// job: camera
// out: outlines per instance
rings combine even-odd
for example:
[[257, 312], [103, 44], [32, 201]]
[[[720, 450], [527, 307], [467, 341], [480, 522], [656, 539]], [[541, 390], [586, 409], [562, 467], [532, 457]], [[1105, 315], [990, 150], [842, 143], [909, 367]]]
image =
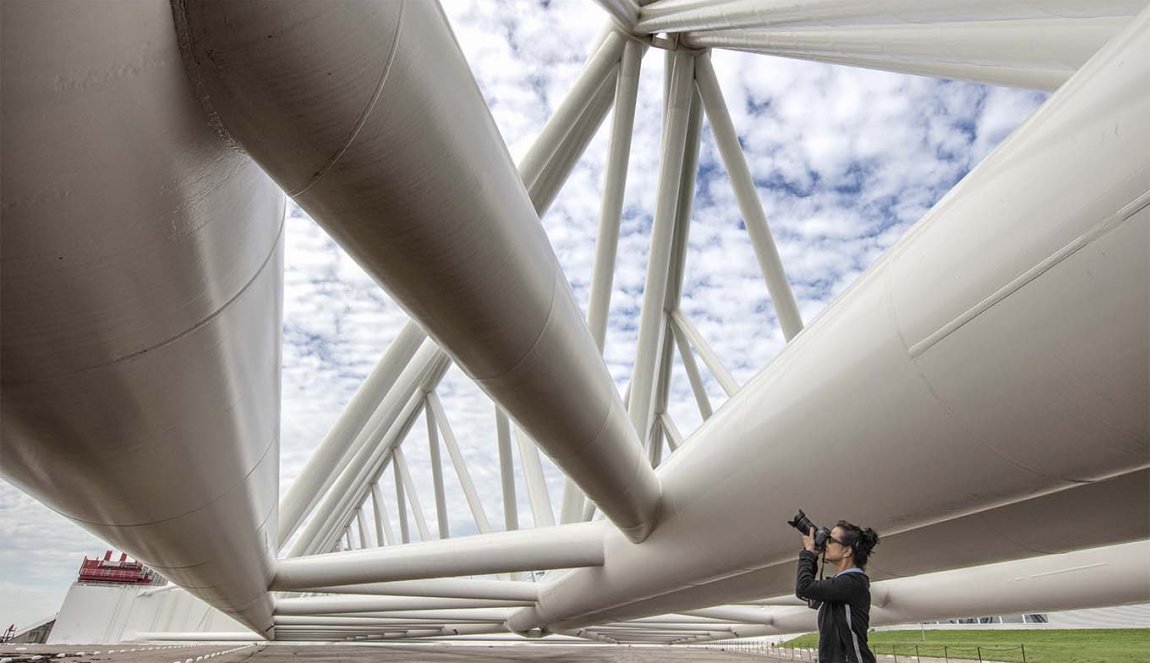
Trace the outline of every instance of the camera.
[[804, 512], [800, 509], [795, 517], [786, 523], [805, 534], [809, 534], [814, 529], [814, 544], [815, 550], [820, 552], [825, 550], [827, 542], [831, 535], [830, 529], [823, 527], [818, 527], [806, 516]]

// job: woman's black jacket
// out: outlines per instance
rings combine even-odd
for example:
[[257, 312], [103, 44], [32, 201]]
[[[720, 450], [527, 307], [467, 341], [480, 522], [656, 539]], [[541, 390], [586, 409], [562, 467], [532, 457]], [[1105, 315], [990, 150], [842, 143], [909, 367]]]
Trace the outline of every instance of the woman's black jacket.
[[815, 580], [818, 558], [815, 553], [805, 550], [799, 553], [796, 588], [796, 595], [802, 599], [811, 599], [821, 602], [818, 613], [819, 647], [819, 663], [875, 663], [875, 657], [867, 643], [870, 606], [869, 578], [858, 569], [849, 569], [829, 579]]

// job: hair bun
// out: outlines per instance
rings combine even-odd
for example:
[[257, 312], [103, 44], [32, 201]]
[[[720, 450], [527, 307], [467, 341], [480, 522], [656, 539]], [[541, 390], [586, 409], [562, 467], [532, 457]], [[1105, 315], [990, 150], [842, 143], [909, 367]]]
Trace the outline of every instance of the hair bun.
[[872, 549], [879, 543], [879, 536], [872, 528], [867, 528], [860, 533], [860, 541], [866, 546], [868, 550]]

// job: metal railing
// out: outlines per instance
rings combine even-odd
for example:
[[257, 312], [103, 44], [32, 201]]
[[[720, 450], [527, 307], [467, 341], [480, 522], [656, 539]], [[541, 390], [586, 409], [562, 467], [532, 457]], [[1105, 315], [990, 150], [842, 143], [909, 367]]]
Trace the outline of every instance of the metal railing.
[[948, 663], [952, 661], [977, 661], [981, 663], [1028, 663], [1024, 644], [1012, 645], [949, 645], [922, 643], [898, 643], [890, 644], [871, 645], [872, 651], [878, 656], [886, 656], [891, 658], [891, 663], [917, 663], [922, 658], [938, 659]]

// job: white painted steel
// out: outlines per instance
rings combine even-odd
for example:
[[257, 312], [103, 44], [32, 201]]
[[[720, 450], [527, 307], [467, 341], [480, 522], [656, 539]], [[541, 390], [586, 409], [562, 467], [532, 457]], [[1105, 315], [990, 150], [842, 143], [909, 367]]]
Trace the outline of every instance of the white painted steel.
[[660, 422], [667, 440], [670, 450], [674, 452], [685, 444], [685, 440], [669, 415], [665, 412], [660, 418]]
[[514, 433], [518, 448], [524, 476], [524, 480], [532, 512], [534, 527], [551, 527], [555, 525], [554, 514], [537, 447], [521, 430], [516, 429]]
[[[626, 40], [615, 31], [610, 31], [594, 51], [574, 84], [550, 118], [529, 150], [520, 161], [519, 170], [523, 183], [529, 193], [538, 186], [537, 181], [544, 177], [550, 165], [556, 161], [555, 156], [568, 137], [580, 116], [585, 113], [593, 98], [612, 70], [620, 61]], [[542, 201], [531, 195], [537, 209]]]
[[271, 599], [265, 590], [273, 570], [277, 498], [283, 196], [257, 166], [219, 139], [183, 71], [168, 3], [5, 2], [3, 9], [3, 231], [2, 259], [3, 474], [5, 479], [100, 538], [134, 556], [261, 635], [271, 635]]
[[459, 479], [478, 531], [483, 534], [492, 531], [490, 525], [467, 467], [466, 462], [461, 452], [441, 402], [436, 392], [432, 391], [427, 395], [429, 409], [438, 423], [442, 432], [443, 440], [447, 449], [454, 468]]
[[323, 536], [324, 528], [337, 521], [368, 485], [368, 481], [380, 471], [389, 457], [390, 450], [401, 442], [417, 416], [422, 404], [420, 385], [447, 359], [431, 339], [426, 339], [413, 359], [404, 369], [396, 383], [383, 399], [368, 425], [363, 431], [364, 439], [350, 461], [317, 506], [288, 553], [289, 558], [316, 551], [314, 547]]
[[425, 398], [424, 415], [426, 423], [430, 457], [438, 533], [439, 539], [446, 539], [450, 537], [444, 481], [436, 417], [430, 406], [430, 400]]
[[[917, 60], [908, 60], [860, 55], [841, 55], [814, 53], [785, 52], [781, 50], [772, 50], [771, 54], [788, 58], [870, 69], [882, 71], [972, 82], [986, 84], [1049, 91], [1054, 91], [1072, 75], [1075, 71], [1061, 68], [1055, 69], [1018, 67]], [[750, 47], [736, 49], [759, 53], [767, 52], [757, 48]]]
[[659, 181], [643, 298], [638, 327], [638, 338], [628, 407], [631, 423], [641, 440], [647, 439], [652, 419], [655, 375], [664, 328], [664, 303], [671, 259], [675, 223], [693, 85], [694, 56], [677, 53], [674, 59], [664, 125], [663, 152], [660, 164]]
[[434, 626], [442, 626], [442, 624], [433, 625], [424, 620], [397, 620], [376, 618], [320, 616], [310, 615], [276, 615], [275, 620], [276, 626], [301, 627], [326, 627], [330, 626], [343, 627], [356, 627], [379, 628], [383, 630], [405, 630], [413, 628], [426, 628]]
[[375, 517], [376, 535], [378, 545], [392, 545], [396, 543], [396, 538], [387, 509], [387, 506], [378, 483], [378, 479], [370, 485], [370, 489], [372, 498], [373, 512]]
[[768, 26], [809, 27], [868, 25], [891, 25], [983, 21], [1035, 20], [1065, 18], [1132, 17], [1146, 7], [1145, 0], [1007, 0], [664, 0], [642, 7], [636, 33], [695, 30], [714, 30]]
[[568, 479], [564, 483], [564, 487], [562, 495], [560, 511], [560, 524], [565, 524], [582, 521], [582, 513], [586, 506], [586, 500], [572, 480]]
[[1065, 71], [1067, 78], [1090, 58], [1103, 45], [1129, 23], [1130, 17], [1100, 17], [934, 24], [914, 24], [805, 30], [743, 30], [685, 33], [682, 39], [695, 48], [730, 48], [798, 57], [807, 54], [849, 57], [862, 56], [916, 62], [926, 66], [932, 62], [1060, 71]]
[[613, 20], [621, 27], [628, 30], [633, 29], [638, 18], [639, 12], [639, 6], [636, 0], [593, 0], [610, 14]]
[[[362, 447], [355, 460], [336, 484], [339, 489], [330, 491], [319, 509], [320, 513], [346, 513], [347, 515], [335, 518], [331, 523], [338, 523], [351, 518], [351, 510], [360, 502], [365, 501], [370, 485], [375, 483], [384, 470], [389, 459], [394, 457], [390, 451], [401, 444], [423, 409], [426, 394], [435, 389], [449, 365], [449, 358], [429, 340], [425, 342], [408, 368], [401, 376], [396, 387], [380, 406], [381, 414], [379, 425], [392, 421], [387, 433], [375, 440], [379, 427], [371, 431], [372, 435]], [[411, 394], [407, 403], [393, 420], [394, 404], [402, 395]], [[303, 550], [306, 555], [322, 549], [313, 545]], [[307, 527], [324, 522], [317, 516]], [[305, 543], [307, 539], [302, 537], [297, 546]], [[418, 516], [423, 518], [423, 512], [419, 509]]]
[[[1076, 608], [1116, 605], [1145, 601], [1150, 583], [1150, 571], [1145, 562], [1150, 555], [1150, 542], [1142, 541], [1125, 544], [886, 581], [872, 584], [871, 624], [876, 626], [961, 617], [973, 614], [1015, 614], [1034, 611], [1047, 612]], [[735, 628], [738, 637], [747, 637], [810, 631], [814, 626], [814, 612], [805, 607], [769, 608], [769, 625]]]
[[277, 600], [275, 612], [276, 616], [285, 615], [314, 615], [344, 613], [356, 613], [396, 611], [412, 611], [432, 609], [453, 609], [476, 608], [512, 607], [528, 603], [520, 600], [428, 597], [420, 597], [353, 596], [349, 597], [318, 597], [284, 598]]
[[281, 549], [310, 513], [316, 504], [343, 471], [357, 450], [353, 442], [361, 440], [360, 435], [378, 410], [386, 393], [392, 388], [426, 336], [417, 323], [409, 322], [399, 333], [371, 373], [356, 392], [338, 419], [312, 454], [296, 479], [282, 497], [280, 505], [279, 545]]
[[501, 482], [501, 490], [504, 512], [505, 530], [515, 530], [519, 528], [516, 492], [511, 444], [510, 424], [507, 417], [498, 406], [495, 407], [498, 451], [499, 458]]
[[365, 516], [362, 504], [355, 509], [356, 520], [359, 536], [360, 548], [364, 548], [373, 547], [380, 544], [373, 544], [369, 535]]
[[[759, 608], [740, 606], [718, 606], [684, 612], [684, 615], [749, 624], [766, 624], [770, 623], [769, 617], [770, 611]], [[277, 615], [279, 607], [277, 603]]]
[[406, 498], [401, 476], [398, 470], [398, 466], [394, 459], [394, 455], [392, 455], [391, 465], [393, 469], [397, 506], [397, 511], [401, 542], [405, 544], [410, 542], [410, 531], [407, 510]]
[[697, 364], [689, 343], [683, 336], [672, 318], [670, 322], [670, 332], [676, 345], [701, 417], [705, 422], [713, 413], [713, 409]]
[[728, 396], [732, 395], [738, 391], [740, 387], [714, 351], [691, 321], [680, 310], [676, 310], [671, 313], [672, 322], [677, 331], [695, 347], [704, 363]]
[[496, 599], [531, 601], [537, 600], [540, 585], [532, 582], [495, 580], [468, 578], [437, 578], [408, 581], [401, 581], [325, 586], [312, 589], [317, 593], [357, 594], [459, 598]]
[[468, 608], [446, 609], [406, 610], [396, 610], [342, 614], [337, 616], [395, 620], [425, 620], [439, 622], [489, 622], [499, 624], [499, 632], [507, 632], [502, 624], [516, 608]]
[[600, 214], [600, 224], [597, 239], [587, 317], [588, 325], [600, 351], [604, 349], [608, 313], [615, 270], [620, 224], [633, 130], [641, 63], [645, 50], [641, 44], [628, 40], [623, 53], [616, 85], [614, 109]]
[[281, 560], [272, 587], [281, 591], [307, 590], [319, 586], [425, 578], [592, 566], [603, 564], [603, 537], [608, 528], [601, 522], [596, 522], [477, 535], [444, 541], [432, 540], [412, 545]]
[[389, 449], [400, 441], [412, 425], [420, 407], [421, 395], [417, 389], [426, 376], [433, 371], [442, 354], [431, 340], [425, 340], [410, 362], [405, 366], [396, 383], [386, 394], [359, 435], [350, 461], [345, 464], [342, 472], [315, 508], [288, 553], [289, 558], [315, 552], [317, 546], [338, 524], [341, 514], [347, 511], [359, 490], [390, 458]]
[[695, 89], [691, 89], [690, 104], [676, 207], [671, 253], [668, 269], [668, 276], [661, 321], [663, 329], [659, 362], [655, 372], [656, 378], [651, 430], [648, 450], [652, 466], [657, 467], [661, 462], [663, 439], [663, 428], [661, 421], [667, 411], [674, 354], [674, 341], [670, 327], [669, 312], [677, 309], [680, 302], [698, 166], [703, 110], [699, 94]]
[[596, 89], [588, 104], [577, 118], [534, 183], [527, 191], [537, 214], [542, 218], [548, 209], [605, 118], [612, 104], [618, 71], [618, 67], [614, 66]]
[[730, 182], [743, 217], [744, 223], [767, 287], [785, 338], [790, 341], [803, 329], [803, 322], [788, 281], [751, 174], [746, 162], [733, 124], [709, 58], [705, 55], [696, 59], [696, 83], [703, 100], [716, 145], [726, 169]]
[[423, 509], [408, 465], [401, 447], [396, 447], [392, 452], [394, 466], [397, 474], [401, 479], [403, 488], [411, 508], [411, 513], [416, 525], [421, 541], [426, 542], [432, 539]]
[[[659, 498], [658, 479], [644, 463], [640, 446], [592, 338], [481, 95], [438, 7], [431, 3], [273, 2], [196, 2], [178, 6], [189, 65], [227, 130], [262, 166], [440, 341], [485, 391], [491, 394], [633, 541], [641, 541], [650, 533]], [[293, 26], [266, 40], [269, 25]], [[451, 195], [425, 196], [431, 190]]]
[[[717, 45], [848, 65], [1054, 89], [1121, 26], [1131, 24], [743, 391], [676, 305], [690, 208], [696, 100], [681, 144], [688, 52], [669, 50], [665, 154], [685, 146], [675, 173], [664, 171], [656, 217], [667, 256], [653, 249], [644, 320], [658, 320], [659, 341], [641, 332], [634, 415], [658, 465], [663, 437], [679, 453], [656, 475], [648, 469], [595, 347], [602, 348], [641, 44], [610, 29], [521, 168], [526, 196], [437, 6], [423, 3], [175, 2], [210, 119], [180, 72], [168, 7], [6, 2], [4, 52], [6, 156], [23, 165], [4, 173], [4, 397], [5, 475], [67, 516], [133, 553], [260, 633], [288, 638], [412, 638], [547, 628], [608, 641], [718, 638], [811, 629], [809, 609], [720, 605], [793, 586], [792, 535], [781, 525], [812, 475], [866, 497], [847, 506], [829, 493], [802, 500], [819, 520], [843, 516], [880, 528], [884, 540], [873, 563], [875, 623], [1144, 600], [1146, 564], [1146, 542], [912, 578], [890, 578], [1150, 537], [1150, 257], [1150, 93], [1150, 17], [1144, 1], [770, 0], [665, 0], [644, 11], [645, 24], [724, 27], [653, 40], [660, 47]], [[281, 599], [281, 612], [331, 615], [271, 618], [272, 554], [296, 532], [295, 555], [370, 541], [363, 506], [371, 494], [378, 544], [386, 517], [377, 481], [393, 457], [403, 541], [408, 540], [406, 496], [424, 540], [430, 536], [400, 444], [426, 398], [441, 536], [448, 522], [435, 430], [440, 427], [480, 531], [487, 521], [434, 390], [450, 361], [413, 321], [397, 338], [276, 511], [281, 197], [252, 164], [217, 137], [225, 126], [462, 360], [579, 483], [596, 491], [623, 534], [599, 523], [286, 560], [275, 588], [369, 596]], [[587, 333], [538, 221], [615, 99], [619, 100], [603, 204], [603, 224]], [[741, 206], [762, 210], [706, 57], [695, 71], [725, 161], [743, 164], [734, 184]], [[705, 423], [688, 448], [665, 410], [674, 341], [678, 344]], [[376, 580], [575, 567], [543, 585], [468, 579]], [[537, 451], [520, 438], [537, 523], [552, 520]], [[507, 527], [516, 527], [508, 420], [497, 416]], [[691, 343], [732, 399], [712, 417]], [[594, 509], [569, 482], [561, 520]], [[667, 488], [660, 527], [645, 543], [659, 498], [659, 478]], [[123, 148], [141, 128], [159, 139], [142, 150]], [[106, 42], [112, 27], [131, 24], [126, 39]], [[79, 77], [83, 71], [127, 71], [131, 76]], [[1006, 599], [980, 590], [1015, 582]], [[631, 12], [628, 0], [602, 0], [609, 10]], [[121, 462], [123, 447], [149, 471]], [[537, 602], [525, 610], [478, 607]]]
[[[603, 568], [573, 571], [543, 591], [538, 608], [521, 610], [509, 623], [518, 632], [545, 624], [565, 628], [631, 615], [626, 607], [639, 597], [660, 596], [641, 608], [647, 613], [677, 609], [675, 592], [793, 555], [793, 539], [784, 523], [801, 501], [809, 513], [830, 513], [894, 534], [1150, 465], [1150, 377], [1145, 359], [1150, 353], [1150, 208], [1150, 126], [1141, 119], [1150, 114], [1145, 82], [1150, 75], [1150, 11], [1112, 41], [958, 186], [758, 377], [726, 403], [660, 471], [665, 506], [659, 529], [640, 547], [609, 534]], [[835, 491], [810, 492], [810, 476], [869, 497], [846, 504]], [[933, 563], [947, 565], [948, 549], [937, 549]]]

